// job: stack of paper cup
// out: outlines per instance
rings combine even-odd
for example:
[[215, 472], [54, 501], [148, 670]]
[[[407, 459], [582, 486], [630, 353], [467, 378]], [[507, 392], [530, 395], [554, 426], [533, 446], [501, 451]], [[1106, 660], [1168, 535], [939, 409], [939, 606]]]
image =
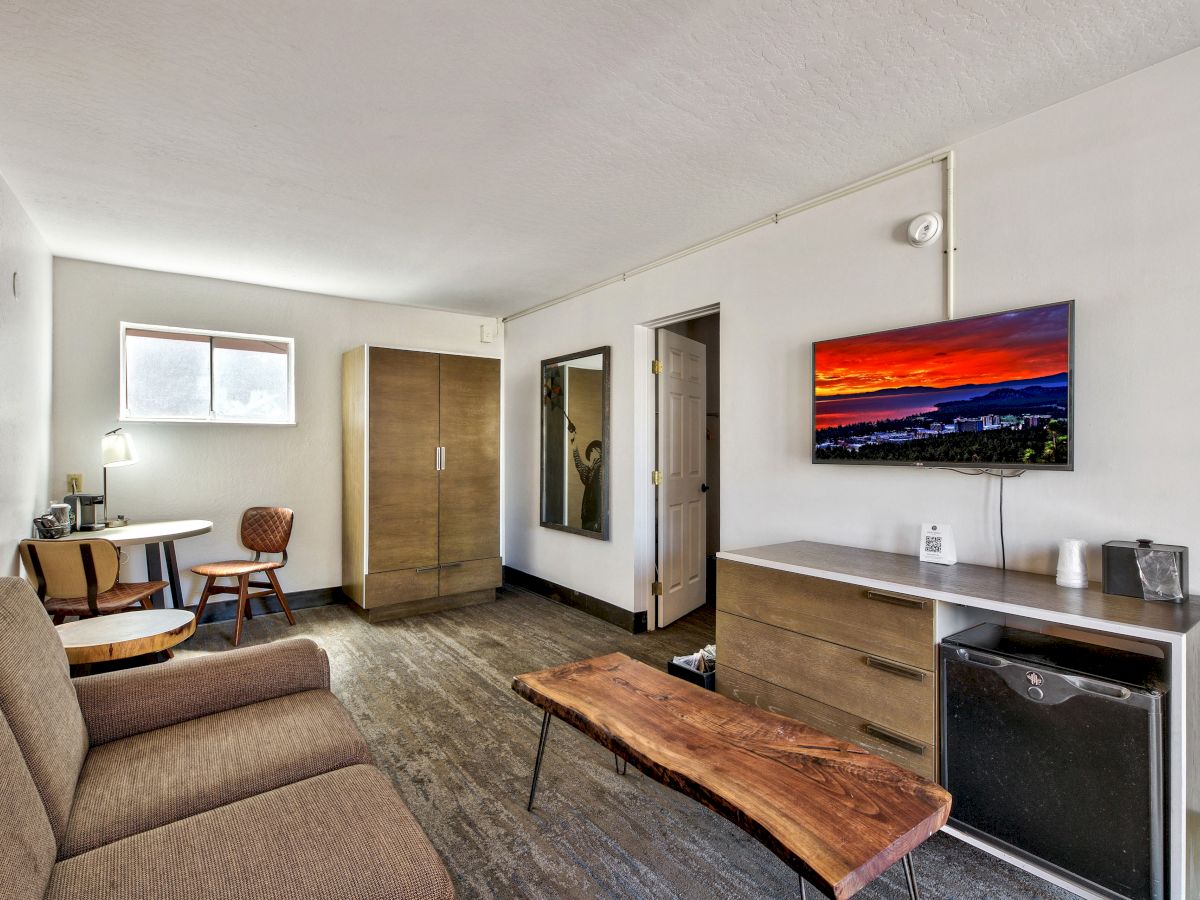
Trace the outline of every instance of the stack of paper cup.
[[1056, 577], [1056, 583], [1060, 586], [1075, 588], [1085, 588], [1088, 584], [1086, 557], [1087, 542], [1079, 539], [1064, 539], [1059, 541], [1059, 556]]

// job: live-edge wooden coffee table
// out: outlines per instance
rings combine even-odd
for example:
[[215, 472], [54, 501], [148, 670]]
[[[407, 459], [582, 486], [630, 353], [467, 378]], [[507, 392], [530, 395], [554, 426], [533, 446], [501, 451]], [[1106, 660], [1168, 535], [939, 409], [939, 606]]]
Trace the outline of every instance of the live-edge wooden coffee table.
[[514, 677], [513, 691], [545, 710], [528, 804], [532, 809], [552, 715], [564, 720], [652, 778], [696, 800], [734, 822], [774, 852], [802, 877], [839, 900], [853, 895], [895, 863], [902, 860], [910, 897], [918, 898], [916, 878], [909, 853], [945, 825], [952, 801], [946, 790], [853, 744], [832, 738], [800, 722], [731, 700], [675, 678], [619, 653], [615, 653]]
[[126, 612], [81, 619], [56, 626], [70, 665], [81, 665], [123, 659], [167, 650], [193, 635], [196, 627], [194, 614], [190, 610], [170, 609], [153, 609]]

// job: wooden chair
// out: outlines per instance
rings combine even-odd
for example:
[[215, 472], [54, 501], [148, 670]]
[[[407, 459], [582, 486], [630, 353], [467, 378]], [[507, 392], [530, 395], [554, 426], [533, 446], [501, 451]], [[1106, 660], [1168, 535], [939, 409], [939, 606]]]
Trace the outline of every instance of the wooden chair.
[[119, 612], [139, 604], [146, 609], [152, 608], [151, 595], [167, 587], [167, 582], [119, 583], [119, 552], [114, 544], [105, 539], [85, 539], [76, 541], [56, 540], [23, 540], [19, 546], [20, 554], [30, 581], [56, 625], [62, 623], [67, 616], [88, 617]]
[[[254, 551], [254, 560], [233, 560], [200, 565], [191, 568], [192, 572], [206, 577], [206, 582], [196, 613], [196, 618], [199, 623], [210, 594], [233, 593], [239, 597], [233, 645], [239, 645], [244, 618], [252, 618], [249, 599], [276, 595], [291, 626], [295, 620], [274, 571], [287, 563], [287, 548], [293, 525], [293, 513], [291, 509], [276, 507], [253, 507], [244, 512], [241, 522], [241, 542], [248, 549]], [[238, 578], [237, 586], [214, 586], [217, 578]], [[270, 581], [251, 581], [250, 576], [262, 572]], [[281, 559], [276, 561], [261, 559], [263, 554], [281, 554]], [[249, 592], [250, 587], [267, 588], [254, 593]]]

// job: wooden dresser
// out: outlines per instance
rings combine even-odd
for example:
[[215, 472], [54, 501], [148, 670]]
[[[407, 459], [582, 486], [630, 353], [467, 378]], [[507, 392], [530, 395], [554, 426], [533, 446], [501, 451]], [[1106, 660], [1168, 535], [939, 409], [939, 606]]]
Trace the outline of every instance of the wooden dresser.
[[[951, 567], [921, 562], [912, 556], [806, 541], [719, 552], [717, 583], [717, 690], [727, 696], [808, 722], [823, 731], [858, 744], [928, 778], [937, 780], [940, 718], [936, 652], [940, 640], [984, 621], [1160, 655], [1167, 663], [1166, 771], [1167, 897], [1200, 897], [1200, 658], [1200, 597], [1178, 605], [1107, 595], [1094, 583], [1086, 588], [1060, 588], [1051, 576], [960, 563]], [[999, 842], [959, 829], [952, 819], [945, 831], [1084, 897], [1101, 896], [1062, 870], [1044, 867]]]
[[935, 604], [928, 599], [737, 562], [719, 560], [717, 579], [717, 690], [727, 696], [808, 722], [826, 733], [861, 745], [931, 780], [936, 778]]

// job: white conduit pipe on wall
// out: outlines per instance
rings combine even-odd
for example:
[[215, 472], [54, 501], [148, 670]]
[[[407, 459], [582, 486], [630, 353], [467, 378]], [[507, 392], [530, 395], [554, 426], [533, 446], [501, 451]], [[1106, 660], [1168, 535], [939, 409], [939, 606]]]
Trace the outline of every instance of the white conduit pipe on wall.
[[562, 296], [527, 308], [502, 318], [501, 322], [506, 323], [612, 285], [768, 225], [776, 224], [781, 220], [933, 164], [942, 163], [944, 175], [944, 196], [945, 314], [947, 319], [954, 319], [954, 255], [954, 154], [952, 150], [945, 150], [931, 156], [927, 156], [793, 206], [677, 252]]
[[944, 241], [945, 266], [944, 272], [945, 316], [947, 320], [955, 319], [955, 255], [956, 251], [955, 238], [955, 164], [954, 153], [951, 149], [944, 154], [943, 163], [945, 194], [944, 203], [944, 222], [945, 226]]

